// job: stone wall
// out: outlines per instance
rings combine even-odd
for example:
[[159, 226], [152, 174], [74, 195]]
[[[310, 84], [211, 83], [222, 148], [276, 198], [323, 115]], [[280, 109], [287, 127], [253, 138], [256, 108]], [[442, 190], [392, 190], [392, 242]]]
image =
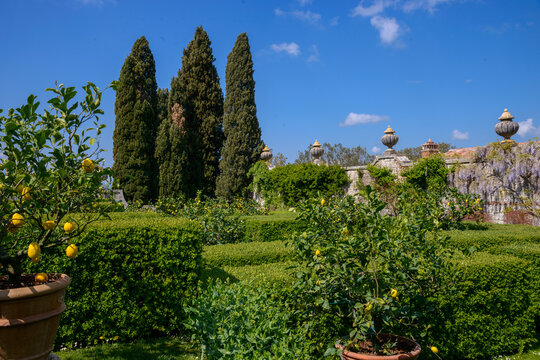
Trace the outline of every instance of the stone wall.
[[[466, 156], [455, 158], [446, 159], [447, 166], [455, 170], [449, 177], [449, 185], [457, 188], [464, 193], [473, 193], [479, 195], [484, 204], [483, 208], [486, 222], [527, 224], [540, 226], [540, 142], [522, 143], [504, 150], [496, 144], [476, 148], [466, 149]], [[399, 179], [402, 173], [414, 164], [406, 157], [398, 154], [379, 156], [373, 161], [373, 165], [390, 169]], [[348, 195], [354, 195], [357, 191], [359, 180], [365, 185], [374, 183], [365, 166], [357, 166], [344, 168], [351, 182], [346, 191]], [[536, 217], [530, 214], [536, 211]], [[454, 149], [452, 154], [457, 153]]]

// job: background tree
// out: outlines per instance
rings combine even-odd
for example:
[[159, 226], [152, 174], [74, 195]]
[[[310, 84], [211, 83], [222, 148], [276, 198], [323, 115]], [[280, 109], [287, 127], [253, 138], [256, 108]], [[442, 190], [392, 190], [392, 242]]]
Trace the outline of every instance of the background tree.
[[158, 130], [160, 124], [167, 119], [168, 115], [169, 92], [169, 91], [166, 87], [165, 89], [158, 89], [157, 94], [158, 100], [157, 104], [158, 124]]
[[271, 160], [272, 164], [272, 166], [276, 167], [280, 166], [284, 166], [288, 164], [287, 158], [283, 153], [279, 152], [275, 154], [274, 154]]
[[[322, 144], [324, 151], [324, 153], [320, 159], [326, 164], [331, 165], [338, 165], [346, 167], [349, 166], [357, 166], [369, 163], [374, 160], [374, 156], [369, 154], [366, 149], [360, 146], [354, 147], [352, 148], [346, 147], [339, 143], [332, 145], [326, 142]], [[313, 145], [309, 145], [307, 150], [298, 153], [298, 157], [295, 161], [295, 164], [306, 163], [311, 163], [313, 160], [309, 151]]]
[[261, 131], [256, 114], [255, 93], [255, 82], [253, 78], [253, 64], [247, 33], [243, 33], [238, 36], [235, 44], [227, 59], [226, 74], [226, 94], [224, 106], [223, 128], [225, 138], [221, 160], [219, 166], [220, 174], [217, 180], [216, 194], [221, 197], [229, 199], [243, 195], [249, 183], [248, 172], [251, 167], [258, 160], [262, 150]]
[[[216, 179], [219, 172], [219, 162], [223, 139], [222, 119], [223, 115], [223, 94], [220, 86], [218, 73], [214, 64], [215, 59], [212, 53], [211, 42], [207, 34], [200, 25], [196, 30], [194, 38], [183, 52], [182, 67], [177, 78], [180, 92], [173, 95], [172, 100], [179, 103], [183, 109], [183, 115], [186, 120], [186, 133], [188, 138], [188, 159], [192, 173], [188, 179], [191, 183], [185, 193], [189, 197], [195, 196], [196, 190], [202, 190], [203, 194], [210, 196], [214, 196]], [[198, 134], [188, 134], [193, 130]], [[169, 104], [171, 109], [174, 104]]]
[[149, 201], [157, 195], [157, 184], [155, 180], [157, 176], [157, 169], [154, 157], [155, 139], [158, 121], [157, 110], [157, 85], [155, 77], [155, 62], [147, 41], [144, 36], [136, 41], [129, 56], [127, 57], [121, 70], [117, 90], [115, 105], [116, 120], [113, 136], [113, 154], [115, 179], [124, 191], [126, 199], [130, 201], [134, 200]]

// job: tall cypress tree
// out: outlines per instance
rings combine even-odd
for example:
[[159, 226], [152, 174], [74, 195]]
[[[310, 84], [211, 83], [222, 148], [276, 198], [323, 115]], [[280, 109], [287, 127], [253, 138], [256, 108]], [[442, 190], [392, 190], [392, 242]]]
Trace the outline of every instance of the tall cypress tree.
[[[218, 73], [214, 64], [215, 59], [212, 53], [211, 42], [207, 34], [200, 25], [196, 30], [194, 38], [183, 52], [182, 67], [177, 78], [172, 81], [178, 83], [179, 93], [173, 94], [171, 84], [171, 94], [172, 106], [177, 102], [182, 105], [186, 126], [186, 136], [189, 142], [188, 147], [191, 175], [189, 180], [206, 195], [213, 196], [215, 192], [216, 179], [219, 172], [219, 161], [223, 140], [222, 118], [223, 114], [223, 94], [220, 86]], [[191, 188], [186, 193], [187, 197], [195, 196]], [[193, 130], [198, 134], [189, 134]]]
[[158, 128], [161, 123], [167, 119], [168, 115], [169, 90], [167, 88], [163, 89], [158, 89], [157, 94], [157, 104], [158, 124]]
[[140, 200], [145, 202], [154, 198], [157, 193], [156, 169], [154, 158], [155, 139], [158, 121], [157, 110], [157, 85], [155, 77], [155, 62], [147, 41], [144, 36], [137, 40], [133, 46], [131, 53], [126, 59], [120, 73], [115, 105], [116, 122], [113, 137], [113, 153], [115, 177], [128, 200]]
[[256, 114], [255, 93], [255, 82], [253, 78], [253, 64], [247, 33], [243, 33], [238, 36], [235, 44], [227, 59], [226, 74], [226, 94], [224, 106], [224, 114], [223, 125], [225, 138], [220, 166], [220, 174], [218, 178], [216, 192], [218, 196], [230, 199], [237, 196], [242, 196], [249, 183], [247, 174], [250, 168], [259, 158], [262, 149], [261, 132]]
[[160, 197], [178, 197], [187, 196], [192, 197], [198, 189], [199, 177], [195, 176], [200, 173], [200, 161], [193, 161], [189, 154], [199, 147], [199, 137], [198, 130], [192, 122], [187, 122], [183, 114], [182, 101], [178, 77], [172, 79], [171, 84], [171, 90], [168, 98], [167, 109], [167, 116], [160, 125], [156, 141], [156, 158], [159, 168], [159, 193]]

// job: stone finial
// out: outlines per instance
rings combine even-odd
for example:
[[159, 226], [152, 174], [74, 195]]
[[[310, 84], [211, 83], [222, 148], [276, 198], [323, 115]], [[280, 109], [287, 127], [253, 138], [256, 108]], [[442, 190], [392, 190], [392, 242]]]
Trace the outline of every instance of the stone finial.
[[422, 145], [421, 156], [423, 158], [427, 158], [435, 154], [439, 154], [439, 145], [431, 140], [430, 138], [427, 142]]
[[261, 160], [265, 161], [268, 167], [270, 167], [271, 163], [271, 158], [272, 160], [273, 155], [270, 149], [266, 146], [265, 146], [260, 156]]
[[508, 111], [508, 109], [504, 109], [503, 113], [498, 119], [500, 122], [495, 125], [495, 132], [499, 135], [505, 139], [501, 143], [508, 143], [512, 144], [516, 142], [510, 137], [517, 133], [519, 129], [519, 124], [513, 121], [514, 117]]
[[386, 146], [389, 148], [383, 152], [383, 155], [391, 155], [396, 154], [396, 149], [395, 151], [392, 147], [396, 145], [399, 139], [399, 138], [396, 134], [395, 136], [395, 132], [389, 125], [388, 128], [384, 131], [385, 135], [381, 138], [381, 142]]
[[320, 158], [324, 153], [324, 149], [322, 148], [320, 143], [316, 140], [312, 146], [311, 150], [310, 148], [310, 153], [314, 160], [313, 161], [314, 164], [320, 165], [322, 164], [322, 160], [321, 162]]

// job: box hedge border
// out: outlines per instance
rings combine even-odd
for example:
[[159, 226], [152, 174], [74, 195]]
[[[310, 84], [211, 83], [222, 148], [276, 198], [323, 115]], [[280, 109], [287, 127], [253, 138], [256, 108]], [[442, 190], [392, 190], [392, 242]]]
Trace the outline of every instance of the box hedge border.
[[43, 272], [67, 273], [73, 281], [67, 289], [65, 301], [67, 308], [63, 314], [56, 340], [56, 347], [78, 347], [98, 343], [100, 337], [111, 338], [118, 336], [119, 341], [158, 335], [167, 335], [179, 333], [184, 316], [183, 309], [185, 302], [197, 295], [197, 285], [202, 269], [202, 246], [200, 226], [193, 222], [182, 221], [169, 228], [156, 220], [151, 225], [146, 222], [134, 221], [130, 224], [106, 227], [101, 224], [92, 227], [75, 241], [79, 249], [79, 255], [73, 259], [66, 257], [64, 246], [43, 254], [40, 263], [34, 264], [28, 261], [26, 271], [30, 273]]

